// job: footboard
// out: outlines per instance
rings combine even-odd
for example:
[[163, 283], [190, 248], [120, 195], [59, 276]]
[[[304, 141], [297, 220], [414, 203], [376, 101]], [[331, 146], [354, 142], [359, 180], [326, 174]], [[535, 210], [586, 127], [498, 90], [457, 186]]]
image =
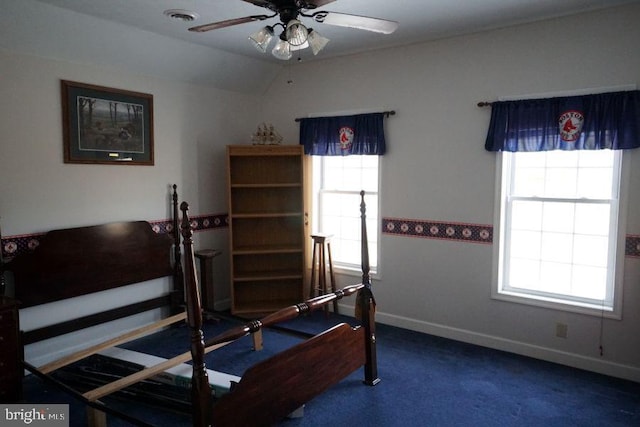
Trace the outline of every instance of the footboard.
[[[185, 258], [186, 299], [189, 325], [191, 329], [191, 351], [193, 359], [192, 385], [193, 415], [193, 426], [251, 426], [274, 424], [359, 368], [364, 366], [364, 383], [372, 386], [378, 383], [376, 352], [375, 323], [375, 303], [370, 283], [364, 195], [361, 191], [361, 220], [362, 282], [285, 308], [265, 317], [234, 328], [205, 342], [202, 332], [202, 319], [197, 280], [193, 255], [190, 224], [187, 203], [182, 204], [182, 229]], [[332, 302], [356, 293], [356, 316], [361, 322], [361, 326], [353, 327], [346, 324], [341, 324], [330, 329], [255, 365], [245, 372], [240, 382], [212, 406], [211, 397], [203, 356], [206, 351], [250, 334], [259, 334], [263, 328], [285, 321], [321, 308]]]
[[366, 359], [363, 349], [365, 345], [365, 330], [360, 326], [354, 328], [343, 323], [249, 368], [243, 375], [241, 380], [233, 389], [231, 393], [225, 395], [214, 404], [213, 411], [213, 425], [217, 427], [238, 426], [270, 425], [282, 419], [307, 402], [344, 378], [366, 363]]

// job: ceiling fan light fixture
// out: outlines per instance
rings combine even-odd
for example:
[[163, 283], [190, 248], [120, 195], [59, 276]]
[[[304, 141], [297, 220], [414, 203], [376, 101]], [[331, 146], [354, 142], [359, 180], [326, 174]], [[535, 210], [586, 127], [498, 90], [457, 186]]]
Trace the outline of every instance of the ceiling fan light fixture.
[[260, 51], [264, 53], [267, 51], [267, 48], [274, 36], [273, 28], [269, 26], [266, 26], [254, 33], [249, 36], [249, 39], [254, 47]]
[[308, 35], [308, 30], [300, 21], [296, 19], [292, 19], [287, 23], [286, 28], [286, 41], [293, 46], [302, 46], [307, 41]]
[[316, 55], [327, 45], [330, 40], [327, 38], [321, 35], [316, 31], [310, 28], [308, 34], [308, 43], [314, 55]]
[[273, 49], [272, 51], [272, 55], [277, 58], [283, 60], [289, 60], [292, 56], [291, 49], [291, 45], [285, 40], [280, 39]]

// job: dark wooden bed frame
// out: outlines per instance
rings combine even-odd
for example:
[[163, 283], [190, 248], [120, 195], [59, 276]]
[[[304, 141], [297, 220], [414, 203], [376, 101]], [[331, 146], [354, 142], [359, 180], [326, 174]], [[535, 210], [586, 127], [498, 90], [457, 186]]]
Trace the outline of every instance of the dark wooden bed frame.
[[[178, 221], [178, 198], [175, 185], [173, 191], [173, 228], [171, 234], [156, 234], [149, 223], [143, 221], [119, 223], [52, 231], [45, 236], [36, 250], [31, 253], [16, 256], [5, 268], [13, 272], [16, 298], [24, 308], [75, 297], [168, 276], [172, 278], [173, 287], [166, 295], [22, 333], [22, 346], [159, 307], [169, 307], [169, 317], [38, 367], [23, 360], [25, 369], [48, 381], [52, 381], [86, 404], [89, 410], [89, 422], [93, 425], [105, 425], [107, 412], [139, 425], [149, 424], [113, 409], [101, 402], [101, 398], [181, 363], [192, 361], [192, 417], [194, 426], [234, 426], [269, 425], [277, 422], [360, 367], [364, 367], [364, 383], [372, 386], [378, 384], [375, 335], [375, 303], [371, 288], [366, 234], [364, 192], [361, 193], [362, 254], [362, 282], [300, 303], [231, 329], [206, 341], [202, 330], [203, 318], [187, 202], [181, 203], [182, 221]], [[253, 335], [255, 348], [260, 349], [262, 329], [319, 309], [339, 299], [356, 294], [356, 312], [361, 325], [354, 327], [342, 323], [249, 368], [231, 391], [214, 402], [204, 359], [205, 354], [244, 336]], [[85, 393], [80, 393], [52, 378], [51, 372], [105, 349], [134, 339], [186, 319], [189, 328], [190, 351], [132, 375]], [[179, 241], [181, 235], [184, 252], [184, 272]]]

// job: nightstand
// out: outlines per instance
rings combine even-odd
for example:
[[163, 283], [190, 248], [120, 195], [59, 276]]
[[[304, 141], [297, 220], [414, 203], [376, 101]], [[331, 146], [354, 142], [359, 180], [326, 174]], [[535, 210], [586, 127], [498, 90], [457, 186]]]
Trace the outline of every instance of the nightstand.
[[2, 348], [2, 352], [0, 352], [0, 403], [16, 403], [20, 401], [22, 397], [22, 378], [20, 358], [20, 347], [18, 305], [16, 301], [11, 298], [5, 297], [0, 297], [0, 348]]

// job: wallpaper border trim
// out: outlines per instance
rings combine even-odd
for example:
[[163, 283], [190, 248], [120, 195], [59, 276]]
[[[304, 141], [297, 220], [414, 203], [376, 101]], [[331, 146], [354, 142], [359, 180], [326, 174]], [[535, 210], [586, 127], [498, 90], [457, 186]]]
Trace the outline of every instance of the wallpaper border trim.
[[[393, 236], [422, 238], [493, 245], [493, 225], [479, 224], [385, 217], [381, 221], [381, 228], [382, 234]], [[18, 254], [34, 250], [39, 244], [40, 240], [46, 232], [2, 237], [0, 247], [3, 259], [9, 259]], [[228, 227], [228, 213], [210, 214], [191, 217], [191, 225], [195, 232], [214, 230]], [[625, 256], [631, 258], [640, 258], [640, 235], [630, 234], [625, 236]], [[170, 233], [172, 229], [172, 222], [169, 218], [162, 220], [149, 221], [154, 231], [158, 233]]]

